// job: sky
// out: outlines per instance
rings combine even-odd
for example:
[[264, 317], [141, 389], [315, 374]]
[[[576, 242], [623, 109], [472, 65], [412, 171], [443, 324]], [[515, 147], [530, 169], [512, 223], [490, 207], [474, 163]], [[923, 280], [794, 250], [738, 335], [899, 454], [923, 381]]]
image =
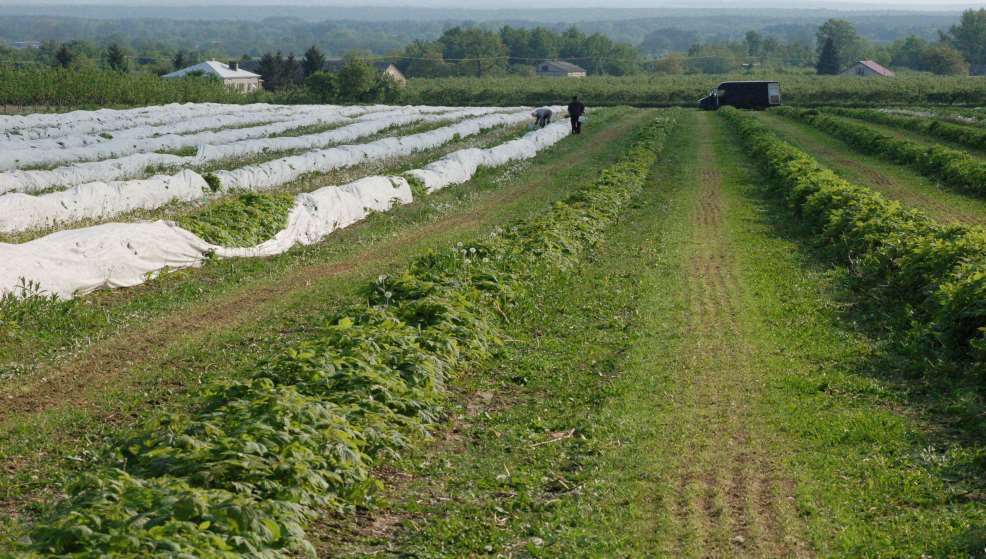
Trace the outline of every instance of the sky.
[[201, 6], [208, 5], [264, 5], [345, 6], [349, 7], [370, 6], [403, 6], [423, 8], [490, 9], [529, 9], [602, 8], [607, 9], [632, 8], [748, 8], [752, 7], [805, 8], [833, 8], [842, 10], [881, 9], [922, 10], [948, 11], [969, 8], [986, 7], [986, 0], [965, 2], [953, 0], [801, 0], [796, 3], [782, 0], [548, 0], [453, 0], [0, 0], [0, 5], [42, 5], [47, 4], [70, 5], [119, 5], [160, 7], [170, 5]]

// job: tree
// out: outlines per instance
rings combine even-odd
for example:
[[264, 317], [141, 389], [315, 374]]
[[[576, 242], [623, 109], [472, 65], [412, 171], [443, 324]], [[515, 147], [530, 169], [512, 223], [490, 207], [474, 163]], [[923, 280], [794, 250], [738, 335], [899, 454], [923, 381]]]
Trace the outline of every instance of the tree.
[[294, 85], [303, 80], [301, 63], [296, 58], [294, 54], [290, 53], [288, 57], [282, 62], [281, 69], [280, 81], [282, 85]]
[[968, 74], [969, 69], [969, 65], [964, 59], [960, 52], [948, 44], [941, 44], [930, 47], [925, 53], [925, 59], [924, 64], [927, 69], [932, 72], [939, 75], [963, 75]]
[[364, 59], [349, 55], [338, 75], [339, 97], [345, 101], [371, 101], [371, 93], [376, 85], [379, 78], [374, 68], [367, 63]]
[[339, 96], [339, 81], [337, 75], [323, 71], [316, 71], [306, 78], [304, 82], [305, 87], [316, 101], [320, 103], [331, 103], [336, 101]]
[[761, 55], [763, 42], [763, 37], [756, 31], [750, 30], [745, 35], [744, 42], [746, 46], [747, 55], [753, 57], [757, 57]]
[[858, 35], [850, 22], [837, 19], [829, 19], [819, 28], [816, 34], [816, 49], [819, 60], [828, 40], [832, 40], [837, 56], [836, 60], [840, 68], [846, 67], [855, 61], [861, 59], [865, 45], [863, 41]]
[[128, 68], [128, 62], [126, 54], [118, 44], [114, 43], [110, 45], [105, 54], [106, 65], [112, 70], [119, 72], [126, 72]]
[[927, 52], [929, 46], [927, 42], [919, 37], [912, 35], [905, 39], [894, 44], [892, 48], [891, 65], [898, 67], [904, 67], [916, 70], [926, 70]]
[[283, 60], [283, 56], [279, 51], [276, 55], [268, 52], [261, 57], [258, 69], [258, 73], [262, 76], [264, 88], [271, 91], [279, 89], [282, 84], [281, 79]]
[[483, 29], [454, 27], [446, 31], [438, 40], [443, 46], [443, 58], [447, 60], [457, 60], [457, 65], [463, 75], [474, 75], [478, 77], [504, 69], [507, 65], [509, 54], [499, 35], [493, 32]]
[[172, 61], [172, 65], [175, 71], [180, 70], [190, 65], [190, 60], [188, 56], [185, 51], [181, 50], [174, 55]]
[[842, 67], [840, 60], [839, 51], [835, 41], [832, 37], [828, 37], [825, 42], [822, 49], [816, 66], [816, 70], [819, 75], [838, 75]]
[[312, 45], [305, 53], [302, 63], [303, 72], [305, 77], [308, 77], [323, 70], [325, 63], [325, 56], [317, 46]]
[[981, 64], [986, 63], [986, 9], [970, 10], [963, 12], [960, 23], [951, 27], [943, 38], [962, 54], [967, 62], [974, 64]]
[[62, 44], [57, 51], [54, 56], [55, 65], [64, 68], [71, 66], [76, 57], [66, 44]]

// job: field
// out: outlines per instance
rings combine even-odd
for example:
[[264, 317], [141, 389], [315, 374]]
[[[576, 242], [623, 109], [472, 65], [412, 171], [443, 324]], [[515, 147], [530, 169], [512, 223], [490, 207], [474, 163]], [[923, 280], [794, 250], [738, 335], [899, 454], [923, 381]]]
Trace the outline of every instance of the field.
[[834, 106], [793, 87], [798, 107], [756, 112], [620, 106], [591, 108], [581, 135], [572, 135], [562, 106], [548, 127], [532, 130], [528, 97], [472, 90], [437, 98], [421, 88], [411, 106], [183, 104], [110, 111], [0, 116], [0, 557], [986, 557], [986, 128], [977, 109], [942, 108], [922, 94], [899, 94], [896, 109]]

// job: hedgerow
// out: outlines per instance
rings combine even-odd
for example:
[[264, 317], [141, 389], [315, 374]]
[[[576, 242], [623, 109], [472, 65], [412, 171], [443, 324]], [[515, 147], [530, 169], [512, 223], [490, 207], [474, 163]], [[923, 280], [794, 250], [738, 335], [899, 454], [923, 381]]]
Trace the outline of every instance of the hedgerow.
[[772, 185], [800, 218], [818, 233], [818, 242], [836, 254], [850, 268], [850, 284], [864, 299], [868, 299], [908, 347], [929, 357], [972, 359], [978, 364], [961, 368], [961, 374], [981, 380], [986, 349], [986, 228], [938, 224], [921, 212], [905, 208], [867, 188], [847, 182], [802, 151], [782, 141], [754, 118], [730, 108], [722, 111], [722, 115], [738, 130], [750, 151], [769, 175]]
[[776, 111], [780, 114], [801, 120], [841, 139], [860, 151], [878, 156], [893, 162], [911, 166], [924, 175], [941, 180], [947, 186], [979, 195], [986, 195], [986, 161], [977, 158], [964, 151], [938, 146], [926, 147], [915, 142], [892, 137], [874, 130], [865, 124], [851, 122], [844, 119], [820, 113], [816, 110], [801, 110], [784, 108]]
[[327, 508], [342, 512], [368, 503], [380, 484], [370, 470], [382, 457], [400, 450], [414, 431], [427, 431], [440, 417], [446, 383], [466, 367], [484, 360], [500, 342], [501, 314], [528, 277], [540, 269], [572, 265], [640, 190], [674, 119], [662, 119], [643, 128], [626, 154], [591, 184], [532, 220], [495, 232], [489, 238], [420, 257], [400, 274], [380, 277], [366, 288], [367, 303], [341, 311], [317, 334], [237, 379], [206, 388], [201, 405], [188, 414], [157, 416], [106, 457], [102, 465], [77, 480], [69, 489], [70, 496], [32, 530], [24, 552], [38, 556], [83, 557], [284, 557], [300, 549], [312, 552], [304, 527], [318, 511]]

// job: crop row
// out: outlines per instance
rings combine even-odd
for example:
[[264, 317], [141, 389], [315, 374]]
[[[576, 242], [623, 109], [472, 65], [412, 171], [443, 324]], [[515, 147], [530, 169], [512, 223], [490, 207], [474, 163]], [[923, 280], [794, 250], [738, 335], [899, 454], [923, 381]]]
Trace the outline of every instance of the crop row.
[[[852, 281], [856, 290], [874, 306], [914, 350], [928, 356], [971, 358], [981, 363], [986, 357], [986, 230], [981, 228], [938, 224], [924, 214], [888, 200], [870, 189], [847, 182], [802, 151], [782, 141], [753, 117], [728, 108], [721, 113], [739, 132], [749, 150], [770, 177], [772, 186], [780, 192], [794, 212], [819, 235], [819, 244], [831, 248], [850, 268]], [[958, 374], [981, 376], [982, 367], [967, 368]]]
[[641, 188], [671, 122], [663, 121], [644, 127], [631, 149], [589, 186], [540, 215], [476, 243], [463, 244], [420, 258], [398, 275], [381, 277], [366, 288], [367, 304], [351, 307], [327, 321], [321, 332], [238, 379], [205, 389], [203, 401], [191, 415], [157, 417], [119, 448], [108, 463], [81, 477], [70, 489], [71, 496], [32, 531], [26, 550], [38, 555], [141, 557], [282, 557], [299, 548], [309, 548], [303, 528], [320, 509], [346, 510], [365, 503], [380, 484], [370, 475], [373, 463], [406, 445], [408, 433], [425, 430], [439, 419], [445, 384], [468, 363], [483, 359], [500, 340], [497, 308], [509, 307], [511, 294], [523, 288], [524, 276], [539, 268], [565, 265], [591, 245]]
[[816, 110], [803, 110], [784, 108], [776, 110], [780, 114], [798, 119], [841, 139], [860, 151], [878, 156], [892, 162], [910, 166], [922, 174], [939, 180], [947, 186], [979, 195], [986, 195], [986, 161], [975, 157], [964, 151], [938, 145], [928, 146], [904, 139], [896, 138], [878, 131], [865, 124], [821, 113]]
[[825, 111], [842, 116], [869, 121], [901, 129], [913, 131], [956, 143], [975, 149], [986, 149], [986, 129], [973, 126], [947, 122], [941, 119], [916, 116], [910, 116], [869, 109], [858, 109], [832, 108]]

